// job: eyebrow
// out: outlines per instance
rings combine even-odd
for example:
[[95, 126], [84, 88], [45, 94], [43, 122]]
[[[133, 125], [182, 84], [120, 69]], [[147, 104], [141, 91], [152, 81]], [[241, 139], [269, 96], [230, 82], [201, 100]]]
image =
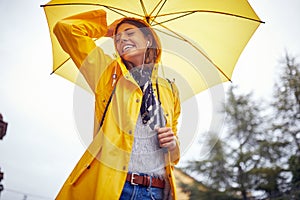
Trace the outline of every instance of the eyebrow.
[[123, 31], [126, 31], [131, 30], [136, 28], [128, 28]]
[[127, 28], [123, 31], [120, 32], [125, 32], [129, 30], [133, 30], [137, 28], [128, 27], [130, 28]]

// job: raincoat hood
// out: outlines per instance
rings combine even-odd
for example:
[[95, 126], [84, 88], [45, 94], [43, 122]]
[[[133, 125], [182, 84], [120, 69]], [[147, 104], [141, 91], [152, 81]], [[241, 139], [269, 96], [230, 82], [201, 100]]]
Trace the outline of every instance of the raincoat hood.
[[[129, 17], [125, 17], [120, 19], [118, 19], [110, 25], [114, 27], [113, 31], [113, 35], [112, 34], [113, 39], [115, 38], [114, 35], [115, 36], [120, 25], [124, 23], [128, 23], [135, 26], [139, 29], [140, 29], [144, 36], [150, 36], [151, 40], [151, 42], [147, 48], [146, 55], [145, 64], [149, 64], [147, 58], [148, 57], [155, 57], [154, 64], [156, 64], [160, 62], [161, 56], [161, 43], [156, 33], [145, 20], [140, 19], [136, 18]], [[120, 56], [118, 52], [116, 46], [116, 42], [115, 45], [115, 49], [118, 56]]]

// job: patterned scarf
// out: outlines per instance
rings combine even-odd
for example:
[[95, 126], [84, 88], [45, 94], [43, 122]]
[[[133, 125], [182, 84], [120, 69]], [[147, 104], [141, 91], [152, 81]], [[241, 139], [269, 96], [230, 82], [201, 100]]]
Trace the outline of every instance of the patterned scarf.
[[131, 70], [131, 74], [138, 84], [143, 92], [142, 104], [141, 105], [140, 112], [143, 124], [145, 125], [149, 125], [152, 130], [154, 130], [158, 125], [158, 127], [163, 125], [159, 123], [159, 116], [160, 106], [158, 101], [155, 97], [155, 95], [153, 89], [151, 79], [152, 69], [151, 67], [147, 67], [139, 68], [141, 67], [136, 67]]

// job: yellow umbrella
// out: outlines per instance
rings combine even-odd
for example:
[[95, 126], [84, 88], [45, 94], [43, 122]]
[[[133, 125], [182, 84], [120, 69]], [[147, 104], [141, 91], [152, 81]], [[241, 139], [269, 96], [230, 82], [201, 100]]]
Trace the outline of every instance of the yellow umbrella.
[[[53, 72], [85, 88], [89, 88], [82, 77], [81, 77], [77, 68], [67, 53], [64, 52], [53, 33], [53, 28], [57, 21], [63, 18], [83, 12], [91, 10], [102, 9], [107, 12], [107, 16], [108, 24], [122, 17], [134, 17], [146, 20], [155, 29], [161, 40], [162, 44], [162, 75], [171, 80], [175, 79], [176, 84], [179, 88], [182, 102], [183, 101], [208, 88], [223, 82], [230, 81], [234, 68], [239, 57], [248, 42], [262, 21], [258, 17], [250, 5], [247, 0], [188, 0], [109, 0], [53, 0], [42, 6], [45, 11], [49, 27], [52, 44], [53, 58]], [[98, 43], [105, 47], [107, 40], [102, 39]]]

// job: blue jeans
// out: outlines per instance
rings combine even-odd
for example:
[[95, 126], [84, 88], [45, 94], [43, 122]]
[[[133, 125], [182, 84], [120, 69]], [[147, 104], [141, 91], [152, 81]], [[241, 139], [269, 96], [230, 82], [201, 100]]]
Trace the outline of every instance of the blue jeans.
[[126, 181], [121, 194], [120, 200], [162, 200], [163, 198], [164, 189], [148, 186], [150, 187], [148, 187], [137, 185], [133, 185], [130, 183]]

